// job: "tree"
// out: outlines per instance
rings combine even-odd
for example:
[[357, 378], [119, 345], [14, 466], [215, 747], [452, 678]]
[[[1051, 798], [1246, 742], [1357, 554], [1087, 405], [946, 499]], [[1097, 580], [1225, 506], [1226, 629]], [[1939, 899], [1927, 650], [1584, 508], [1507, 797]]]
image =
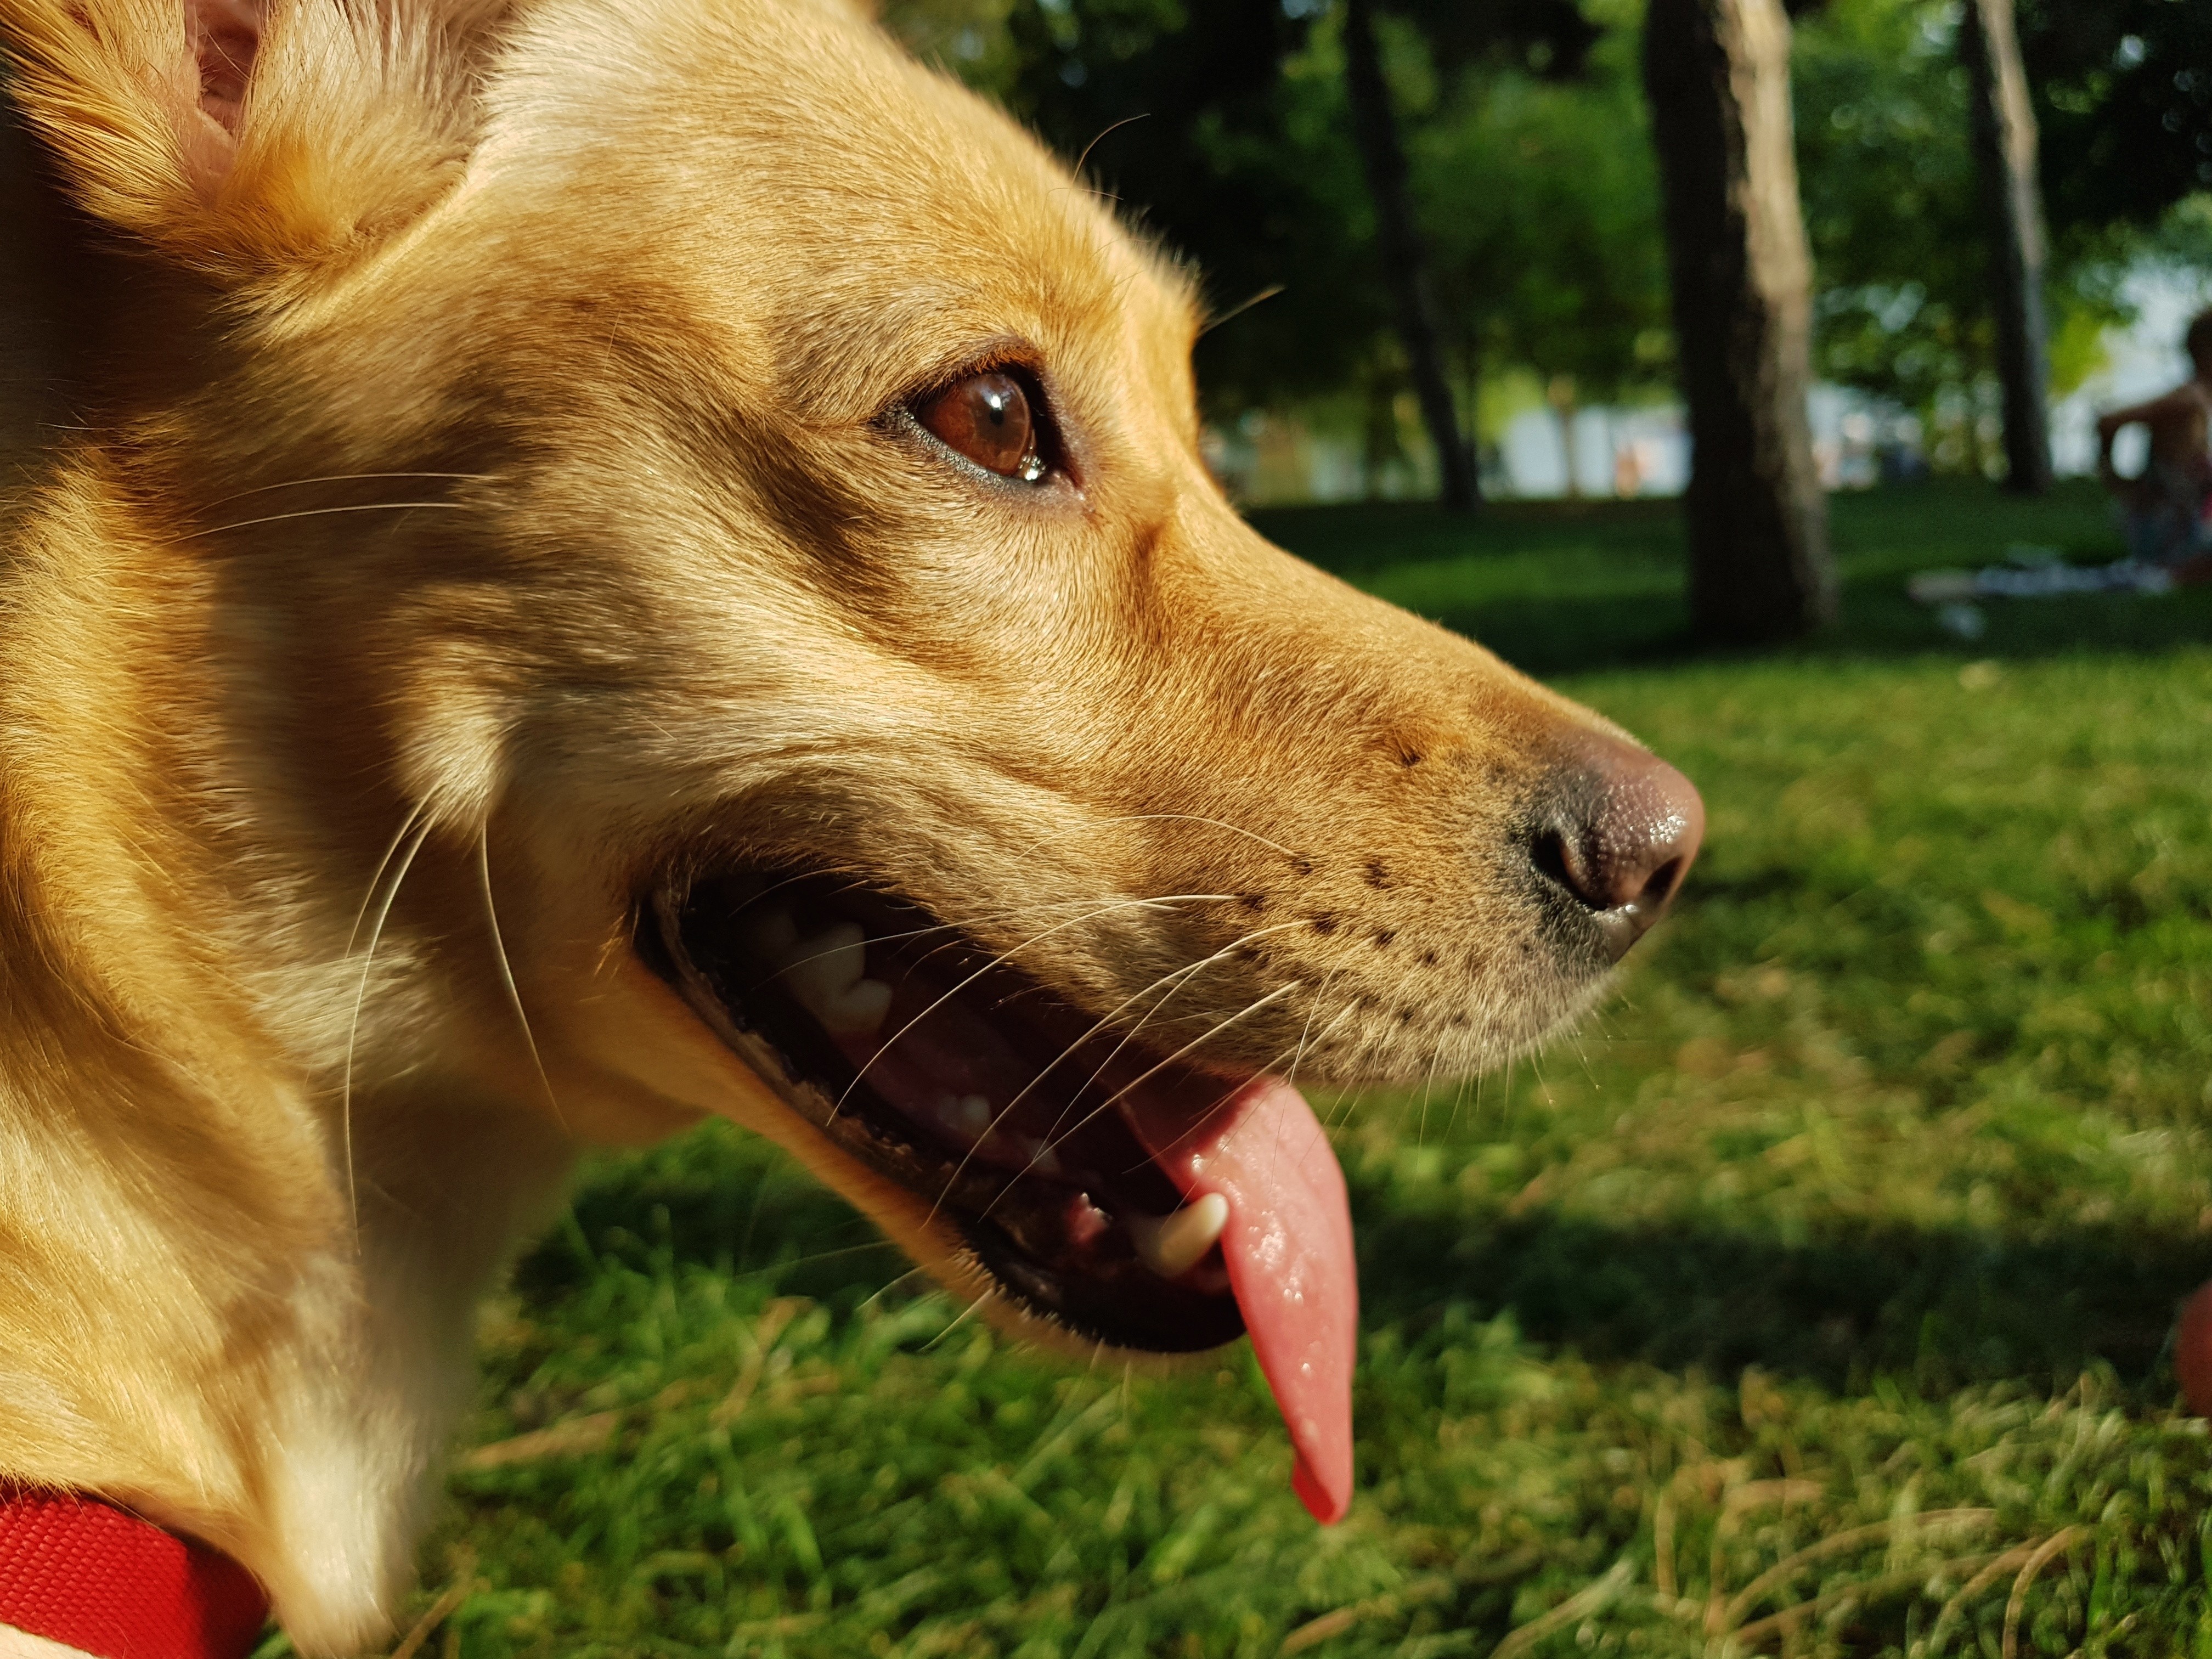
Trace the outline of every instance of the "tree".
[[2097, 233], [2118, 223], [2148, 229], [2188, 195], [2212, 189], [2212, 6], [2166, 0], [2021, 0], [2019, 19], [2021, 50], [2043, 133], [2042, 173], [2046, 207], [2057, 233]]
[[[1086, 171], [1203, 273], [1211, 301], [1224, 310], [1278, 286], [1280, 297], [1200, 342], [1200, 380], [1216, 409], [1313, 396], [1402, 368], [1414, 382], [1449, 499], [1471, 502], [1479, 488], [1451, 394], [1444, 345], [1455, 331], [1436, 309], [1417, 198], [1407, 187], [1407, 151], [1396, 59], [1411, 56], [1446, 78], [1501, 57], [1557, 76], [1576, 74], [1598, 31], [1570, 0], [1499, 0], [1477, 8], [1446, 0], [1012, 0], [1006, 25], [1012, 68], [994, 76], [1012, 105], [1066, 155], [1088, 155]], [[892, 15], [923, 18], [908, 38], [955, 40], [969, 23], [967, 0], [899, 0]], [[996, 66], [1000, 54], [980, 44], [975, 59]]]
[[1415, 193], [1430, 230], [1437, 289], [1448, 343], [1461, 357], [1469, 383], [1481, 363], [1532, 368], [1568, 428], [1576, 407], [1619, 401], [1673, 381], [1673, 347], [1657, 182], [1637, 69], [1636, 39], [1625, 29], [1594, 43], [1578, 75], [1570, 78], [1493, 57], [1472, 65], [1445, 88], [1413, 136]]
[[1455, 511], [1473, 510], [1480, 496], [1473, 451], [1460, 434], [1420, 237], [1414, 226], [1405, 156], [1375, 34], [1371, 0], [1346, 0], [1343, 29], [1346, 84], [1354, 134], [1374, 205], [1377, 251], [1423, 419], [1437, 456], [1443, 505]]
[[1960, 31], [1960, 56], [1967, 71], [1972, 140], [1979, 185], [2002, 404], [2008, 489], [2022, 494], [2045, 494], [2051, 485], [2045, 292], [2046, 245], [2038, 172], [2038, 132], [2015, 31], [2012, 0], [1966, 0]]
[[1811, 265], [1796, 181], [1789, 75], [1790, 24], [1778, 0], [1651, 0], [1644, 29], [1644, 70], [1660, 169], [1681, 380], [1695, 446], [1687, 499], [1692, 617], [1700, 632], [1715, 640], [1747, 643], [1796, 636], [1829, 622], [1837, 605], [1825, 505], [1812, 455], [1808, 421]]
[[[1998, 343], [1979, 182], [1971, 142], [1970, 87], [1960, 65], [1960, 8], [1943, 0], [1829, 0], [1820, 16], [1799, 28], [1794, 52], [1800, 163], [1806, 218], [1822, 284], [1816, 296], [1816, 354], [1820, 374], [1922, 414], [1936, 465], [1994, 473], [1996, 457], [1980, 435], [1985, 418], [1994, 440]], [[2151, 0], [2020, 0], [2018, 29], [2041, 139], [2040, 165], [2049, 234], [2045, 283], [2051, 390], [2063, 396], [2100, 365], [2102, 330], [2128, 318], [2124, 278], [2137, 257], [2169, 257], [2167, 216], [2196, 191], [2200, 161], [2212, 172], [2212, 78], [2185, 65], [2212, 61], [2212, 8]]]
[[1332, 61], [1325, 73], [1308, 52], [1321, 6], [1291, 11], [1273, 0], [1214, 0], [1186, 8], [1171, 0], [1014, 0], [1006, 19], [1007, 65], [994, 88], [1055, 149], [1119, 203], [1127, 216], [1195, 265], [1209, 304], [1221, 314], [1272, 289], [1280, 293], [1200, 341], [1199, 380], [1211, 406], [1223, 411], [1328, 393], [1346, 386], [1360, 372], [1390, 314], [1371, 253], [1373, 233], [1358, 155], [1349, 143], [1341, 78]]
[[[1989, 370], [1993, 356], [1963, 77], [1958, 74], [1955, 37], [1940, 0], [1832, 0], [1822, 15], [1798, 29], [1793, 52], [1803, 210], [1821, 282], [1815, 309], [1817, 364], [1822, 375], [1920, 413], [1933, 432], [1939, 404], [1954, 403]], [[1938, 464], [1974, 466], [1972, 426], [1937, 446]]]
[[[1445, 337], [1451, 331], [1438, 319], [1426, 240], [1417, 228], [1404, 143], [1376, 37], [1374, 0], [1345, 0], [1341, 21], [1346, 88], [1374, 209], [1378, 248], [1392, 297], [1395, 323], [1423, 416], [1439, 459], [1443, 499], [1448, 506], [1470, 507], [1480, 497], [1480, 485], [1472, 451], [1459, 433], [1446, 366]], [[1473, 7], [1460, 0], [1394, 0], [1394, 9], [1443, 76], [1467, 79], [1469, 68], [1504, 58], [1531, 64], [1553, 79], [1577, 76], [1601, 32], [1572, 0], [1516, 0]], [[1462, 356], [1476, 350], [1473, 331], [1462, 329]]]

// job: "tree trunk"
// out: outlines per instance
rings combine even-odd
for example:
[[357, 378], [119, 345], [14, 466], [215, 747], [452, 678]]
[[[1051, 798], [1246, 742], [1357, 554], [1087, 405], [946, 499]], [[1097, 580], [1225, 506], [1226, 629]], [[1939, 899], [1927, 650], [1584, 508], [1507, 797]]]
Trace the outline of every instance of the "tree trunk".
[[1645, 25], [1644, 73], [1661, 172], [1680, 375], [1695, 448], [1686, 500], [1692, 617], [1700, 633], [1715, 640], [1748, 643], [1796, 636], [1832, 620], [1837, 603], [1826, 507], [1812, 452], [1808, 418], [1811, 264], [1796, 188], [1789, 72], [1790, 26], [1779, 0], [1650, 0]]
[[1355, 138], [1376, 213], [1378, 246], [1394, 314], [1425, 426], [1437, 455], [1443, 505], [1456, 510], [1472, 510], [1480, 501], [1480, 486], [1471, 450], [1460, 434], [1407, 186], [1407, 170], [1374, 32], [1370, 0], [1348, 0], [1343, 30], [1347, 94]]
[[1990, 255], [1992, 302], [1996, 311], [1999, 378], [2002, 390], [2007, 489], [2037, 495], [2048, 491], [2052, 479], [2047, 405], [2048, 380], [2044, 285], [2046, 247], [2037, 173], [2038, 133], [2014, 27], [2014, 0], [1967, 0], [1960, 33], [1959, 52], [1969, 76], [1972, 135]]
[[1569, 501], [1579, 500], [1583, 495], [1577, 474], [1575, 427], [1578, 410], [1576, 384], [1571, 377], [1554, 374], [1546, 384], [1546, 398], [1553, 411], [1561, 437], [1563, 465], [1563, 496]]

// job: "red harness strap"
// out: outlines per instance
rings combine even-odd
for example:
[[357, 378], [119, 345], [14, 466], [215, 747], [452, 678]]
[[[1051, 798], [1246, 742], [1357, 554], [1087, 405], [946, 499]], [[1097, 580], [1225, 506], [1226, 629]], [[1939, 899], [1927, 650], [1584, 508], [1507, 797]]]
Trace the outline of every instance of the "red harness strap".
[[79, 1494], [30, 1489], [0, 1482], [0, 1623], [106, 1659], [242, 1659], [252, 1651], [268, 1617], [268, 1603], [258, 1583], [237, 1562], [205, 1545], [179, 1536], [112, 1504]]

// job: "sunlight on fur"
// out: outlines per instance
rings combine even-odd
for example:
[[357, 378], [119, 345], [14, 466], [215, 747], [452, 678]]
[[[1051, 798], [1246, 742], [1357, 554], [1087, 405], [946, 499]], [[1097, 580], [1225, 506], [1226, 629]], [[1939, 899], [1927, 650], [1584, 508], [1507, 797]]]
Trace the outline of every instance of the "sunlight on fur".
[[[1006, 119], [836, 6], [772, 0], [331, 4], [324, 0], [0, 0], [12, 94], [32, 143], [0, 154], [39, 216], [13, 248], [0, 435], [21, 434], [0, 507], [0, 1475], [101, 1494], [228, 1551], [261, 1580], [303, 1653], [354, 1653], [391, 1632], [467, 1383], [471, 1309], [518, 1245], [556, 1213], [578, 1148], [650, 1140], [720, 1113], [783, 1144], [947, 1285], [1012, 1329], [1091, 1351], [1268, 1336], [1231, 1212], [1280, 1200], [1339, 1226], [1343, 1188], [1324, 1141], [1289, 1172], [1251, 1164], [1217, 1196], [1175, 1161], [1223, 1163], [1241, 1112], [1310, 1123], [1291, 1084], [1460, 1076], [1502, 1060], [1583, 1009], [1695, 851], [1695, 795], [1607, 725], [1457, 638], [1360, 595], [1267, 545], [1228, 505], [1201, 463], [1188, 353], [1200, 319], [1192, 282]], [[988, 1027], [1010, 1005], [1057, 1047], [1020, 1091], [935, 1087], [950, 1053], [916, 1048], [957, 1012]], [[1054, 1176], [1109, 1130], [1137, 1152], [1158, 1203]], [[1340, 1350], [1349, 1389], [1349, 1220], [1341, 1220]], [[1303, 1458], [1338, 1431], [1285, 1400]]]

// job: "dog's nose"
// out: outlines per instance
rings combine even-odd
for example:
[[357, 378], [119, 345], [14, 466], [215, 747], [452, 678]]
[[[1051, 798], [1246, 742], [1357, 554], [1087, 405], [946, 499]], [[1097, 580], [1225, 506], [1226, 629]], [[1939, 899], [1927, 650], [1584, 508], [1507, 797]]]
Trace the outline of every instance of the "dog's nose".
[[1703, 803], [1692, 784], [1674, 769], [1635, 744], [1601, 733], [1578, 733], [1554, 774], [1556, 782], [1537, 825], [1532, 853], [1537, 868], [1592, 913], [1612, 959], [1618, 961], [1662, 913], [1683, 879], [1699, 847], [1705, 819]]

